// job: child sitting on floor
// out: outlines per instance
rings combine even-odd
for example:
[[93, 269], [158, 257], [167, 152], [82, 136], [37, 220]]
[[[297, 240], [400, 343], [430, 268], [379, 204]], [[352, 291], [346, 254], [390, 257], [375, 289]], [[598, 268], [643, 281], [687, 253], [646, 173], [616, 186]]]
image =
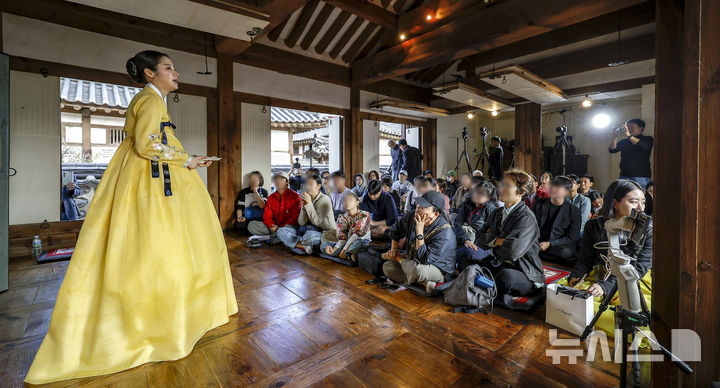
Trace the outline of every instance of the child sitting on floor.
[[359, 251], [367, 247], [371, 239], [370, 228], [370, 213], [359, 209], [359, 199], [357, 195], [351, 191], [344, 197], [344, 205], [347, 212], [338, 217], [336, 227], [337, 243], [325, 242], [321, 247], [321, 252], [344, 259], [349, 257], [353, 261], [357, 260], [356, 255]]

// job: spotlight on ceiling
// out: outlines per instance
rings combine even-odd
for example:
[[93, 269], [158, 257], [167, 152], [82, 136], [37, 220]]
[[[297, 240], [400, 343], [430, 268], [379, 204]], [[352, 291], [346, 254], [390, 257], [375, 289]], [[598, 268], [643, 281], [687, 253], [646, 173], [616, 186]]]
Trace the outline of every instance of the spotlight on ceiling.
[[600, 114], [596, 114], [592, 119], [592, 122], [593, 126], [599, 129], [606, 128], [610, 123], [610, 118], [607, 114], [603, 113], [598, 113]]
[[587, 94], [582, 102], [582, 106], [586, 108], [588, 108], [592, 106], [592, 102], [588, 96]]
[[498, 116], [499, 112], [497, 110], [493, 110], [491, 113], [492, 116], [494, 117]]
[[406, 39], [406, 35], [405, 33], [401, 33], [399, 36], [399, 38], [402, 42], [403, 41]]
[[426, 20], [431, 21], [432, 19], [432, 15], [429, 14], [426, 16]]
[[467, 118], [469, 119], [473, 119], [475, 117], [475, 113], [473, 112], [468, 112], [467, 114]]

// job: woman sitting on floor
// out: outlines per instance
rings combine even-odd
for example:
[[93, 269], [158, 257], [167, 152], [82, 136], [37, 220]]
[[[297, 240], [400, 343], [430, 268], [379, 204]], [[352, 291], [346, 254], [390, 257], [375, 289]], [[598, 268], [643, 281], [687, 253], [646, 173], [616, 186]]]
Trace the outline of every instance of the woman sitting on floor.
[[354, 192], [350, 192], [344, 198], [345, 213], [338, 217], [336, 228], [337, 243], [328, 242], [324, 242], [321, 247], [321, 252], [330, 255], [344, 259], [348, 257], [353, 261], [357, 261], [356, 254], [367, 247], [371, 240], [370, 227], [370, 213], [359, 209], [359, 199]]
[[474, 264], [478, 264], [490, 254], [490, 250], [479, 248], [480, 240], [484, 232], [487, 228], [487, 221], [490, 215], [497, 207], [497, 194], [495, 186], [490, 181], [485, 181], [473, 188], [469, 196], [460, 206], [454, 221], [454, 228], [459, 247], [456, 251], [457, 267], [460, 272], [469, 265]]
[[366, 190], [366, 188], [365, 177], [361, 174], [359, 173], [354, 176], [355, 185], [352, 189], [352, 190], [356, 195], [360, 199], [364, 194]]
[[491, 249], [492, 258], [485, 259], [482, 265], [488, 268], [494, 275], [498, 298], [510, 305], [512, 296], [524, 296], [532, 294], [544, 286], [545, 278], [542, 263], [538, 255], [539, 249], [539, 230], [534, 213], [523, 203], [523, 198], [529, 194], [532, 189], [530, 176], [523, 171], [515, 169], [505, 172], [500, 185], [500, 200], [505, 204], [491, 213], [488, 219], [488, 227], [478, 240], [482, 249]]

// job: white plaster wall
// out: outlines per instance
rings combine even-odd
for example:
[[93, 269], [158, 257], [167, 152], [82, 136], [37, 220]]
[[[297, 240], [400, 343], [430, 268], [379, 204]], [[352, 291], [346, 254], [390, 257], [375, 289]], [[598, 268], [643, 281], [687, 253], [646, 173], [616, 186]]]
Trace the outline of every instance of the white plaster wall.
[[264, 188], [269, 191], [271, 187], [271, 161], [270, 108], [263, 114], [261, 105], [243, 103], [241, 107], [242, 168], [242, 172], [235, 172], [242, 174], [243, 188], [247, 183], [247, 177], [249, 173], [256, 170], [261, 172], [265, 180]]
[[366, 173], [372, 170], [379, 170], [379, 123], [376, 127], [376, 121], [370, 120], [363, 120], [363, 173]]
[[[174, 93], [168, 97], [168, 113], [170, 114], [172, 121], [176, 126], [176, 134], [186, 151], [194, 155], [207, 155], [207, 104], [206, 97], [178, 94], [179, 102], [174, 102]], [[207, 168], [199, 168], [197, 170], [207, 187]]]

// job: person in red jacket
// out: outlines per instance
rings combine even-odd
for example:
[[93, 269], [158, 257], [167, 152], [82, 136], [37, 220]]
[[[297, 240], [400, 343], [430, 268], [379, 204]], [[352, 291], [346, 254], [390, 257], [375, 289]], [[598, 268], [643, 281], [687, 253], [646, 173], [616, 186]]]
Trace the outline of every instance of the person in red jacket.
[[290, 226], [297, 227], [299, 214], [301, 209], [301, 200], [299, 194], [288, 187], [289, 180], [287, 173], [280, 172], [273, 175], [273, 182], [276, 189], [268, 198], [265, 205], [262, 222], [258, 221], [251, 221], [248, 225], [248, 230], [252, 235], [248, 241], [267, 241], [271, 244], [276, 244], [280, 242], [277, 238], [276, 233], [278, 229], [284, 226]]
[[540, 185], [538, 185], [538, 181], [534, 175], [530, 174], [530, 176], [532, 179], [533, 191], [529, 194], [525, 200], [525, 202], [529, 208], [533, 209], [533, 206], [538, 199], [548, 198], [550, 197], [548, 192], [544, 190], [544, 188]]

